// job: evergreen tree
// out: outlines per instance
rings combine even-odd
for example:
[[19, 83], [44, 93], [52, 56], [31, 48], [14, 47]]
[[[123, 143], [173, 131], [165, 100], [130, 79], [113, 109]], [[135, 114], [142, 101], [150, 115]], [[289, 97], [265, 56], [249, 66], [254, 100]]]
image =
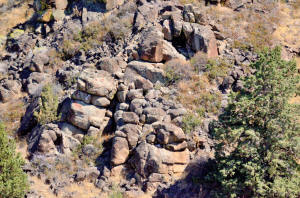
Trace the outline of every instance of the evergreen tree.
[[295, 95], [299, 81], [299, 75], [294, 61], [285, 61], [281, 59], [281, 49], [278, 47], [272, 50], [265, 49], [259, 55], [259, 60], [250, 66], [256, 70], [254, 74], [244, 79], [244, 89], [237, 93], [232, 93], [228, 107], [218, 121], [213, 127], [212, 134], [217, 143], [215, 148], [216, 170], [207, 177], [212, 181], [217, 181], [221, 188], [214, 193], [218, 197], [299, 197], [300, 193], [300, 179], [299, 156], [300, 147], [299, 134], [299, 106], [293, 105], [289, 103], [289, 99]]
[[28, 188], [27, 175], [23, 171], [21, 167], [24, 163], [20, 155], [15, 153], [15, 142], [8, 138], [3, 125], [0, 122], [0, 198], [23, 198]]

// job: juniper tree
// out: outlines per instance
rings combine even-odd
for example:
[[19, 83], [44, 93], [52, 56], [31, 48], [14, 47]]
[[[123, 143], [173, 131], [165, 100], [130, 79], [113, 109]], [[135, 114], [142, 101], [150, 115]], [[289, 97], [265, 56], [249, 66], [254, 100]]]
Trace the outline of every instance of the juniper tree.
[[23, 198], [28, 188], [27, 176], [23, 171], [21, 167], [24, 163], [20, 155], [15, 153], [15, 142], [11, 139], [8, 138], [3, 125], [0, 122], [0, 198]]
[[212, 134], [217, 143], [215, 149], [216, 168], [214, 173], [209, 175], [210, 180], [217, 181], [220, 185], [220, 189], [215, 192], [217, 197], [298, 197], [300, 194], [300, 188], [299, 147], [300, 143], [299, 134], [299, 105], [297, 111], [297, 106], [289, 103], [289, 99], [295, 95], [299, 81], [299, 75], [294, 61], [286, 61], [281, 59], [281, 51], [278, 46], [272, 50], [265, 49], [259, 55], [258, 61], [250, 65], [255, 70], [254, 74], [244, 79], [244, 87], [242, 91], [236, 93], [232, 93], [228, 107], [213, 128]]

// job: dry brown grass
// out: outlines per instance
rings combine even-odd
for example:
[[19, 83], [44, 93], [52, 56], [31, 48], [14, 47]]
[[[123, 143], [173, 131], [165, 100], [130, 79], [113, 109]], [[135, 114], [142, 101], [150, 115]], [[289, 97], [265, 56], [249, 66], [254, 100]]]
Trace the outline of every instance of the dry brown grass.
[[54, 194], [50, 191], [50, 186], [45, 184], [42, 180], [35, 176], [33, 177], [29, 177], [29, 181], [31, 181], [32, 182], [30, 188], [31, 189], [36, 191], [34, 192], [38, 192], [36, 193], [44, 198], [55, 198]]
[[26, 109], [25, 110], [25, 106], [21, 98], [16, 97], [16, 99], [13, 99], [13, 100], [6, 103], [0, 103], [1, 114], [2, 114], [4, 118], [3, 123], [5, 125], [8, 132], [11, 133], [15, 132], [15, 131], [19, 126], [21, 118], [24, 114]]
[[[223, 28], [221, 30], [222, 34], [232, 39], [234, 42], [232, 43], [234, 48], [241, 48], [246, 49], [250, 46], [253, 46], [254, 48], [259, 50], [263, 47], [272, 45], [274, 40], [272, 36], [273, 30], [273, 26], [280, 22], [280, 15], [277, 8], [276, 4], [267, 4], [264, 9], [270, 13], [263, 14], [255, 11], [255, 9], [245, 9], [240, 12], [234, 12], [231, 8], [212, 6], [206, 10], [206, 14], [211, 18], [218, 23], [223, 25]], [[251, 8], [251, 5], [248, 6]]]
[[280, 24], [277, 28], [273, 35], [277, 40], [279, 40], [282, 45], [287, 45], [294, 48], [298, 48], [300, 45], [300, 39], [299, 41], [300, 33], [300, 26], [298, 25], [300, 18], [300, 7], [294, 7], [296, 8], [289, 7], [285, 4], [280, 4]]

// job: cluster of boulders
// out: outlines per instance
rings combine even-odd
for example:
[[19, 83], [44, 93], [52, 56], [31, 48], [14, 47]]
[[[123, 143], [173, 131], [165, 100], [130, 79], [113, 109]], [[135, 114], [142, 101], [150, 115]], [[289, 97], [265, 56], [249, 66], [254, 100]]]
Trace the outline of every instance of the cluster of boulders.
[[[24, 135], [28, 135], [28, 149], [31, 154], [31, 166], [27, 165], [24, 170], [40, 176], [44, 171], [41, 167], [49, 167], [55, 171], [54, 161], [68, 159], [80, 149], [83, 154], [89, 158], [94, 154], [98, 154], [96, 146], [91, 143], [84, 145], [85, 138], [101, 139], [103, 133], [111, 138], [105, 143], [103, 152], [97, 159], [97, 164], [89, 164], [87, 168], [80, 167], [84, 160], [78, 159], [75, 164], [79, 167], [75, 174], [64, 177], [70, 182], [79, 182], [88, 179], [105, 192], [122, 175], [120, 186], [124, 192], [132, 192], [131, 197], [141, 197], [144, 191], [152, 192], [162, 188], [167, 188], [178, 178], [188, 171], [190, 165], [198, 166], [200, 160], [206, 161], [212, 157], [212, 148], [213, 142], [209, 137], [209, 124], [214, 117], [204, 119], [203, 124], [188, 134], [183, 130], [183, 120], [188, 111], [175, 100], [178, 95], [176, 87], [165, 87], [164, 63], [173, 59], [185, 60], [192, 57], [198, 52], [206, 54], [208, 58], [222, 57], [231, 61], [233, 66], [226, 77], [216, 80], [218, 88], [226, 95], [228, 90], [239, 90], [242, 86], [240, 79], [251, 72], [240, 65], [247, 65], [258, 58], [251, 48], [248, 52], [232, 48], [226, 37], [222, 33], [222, 25], [210, 20], [202, 8], [188, 4], [184, 6], [175, 1], [155, 1], [143, 0], [135, 1], [114, 0], [106, 1], [106, 11], [101, 0], [99, 7], [86, 6], [85, 1], [36, 0], [34, 4], [36, 10], [41, 12], [34, 31], [29, 33], [18, 29], [12, 31], [7, 43], [8, 54], [0, 60], [0, 74], [6, 75], [0, 82], [0, 101], [5, 102], [18, 95], [22, 90], [28, 93], [26, 100], [31, 102], [24, 117], [19, 131]], [[123, 39], [113, 39], [109, 37], [99, 45], [85, 51], [81, 49], [72, 56], [62, 60], [58, 69], [52, 68], [53, 61], [52, 52], [60, 52], [63, 42], [92, 23], [103, 20], [111, 14], [129, 16], [133, 20], [132, 26]], [[62, 120], [40, 126], [34, 120], [34, 112], [39, 109], [37, 100], [43, 87], [47, 83], [57, 83], [64, 92], [58, 111]], [[251, 2], [247, 0], [230, 0], [225, 3], [236, 10]], [[53, 181], [54, 190], [66, 185], [67, 181]], [[67, 5], [74, 10], [70, 16], [64, 15]], [[43, 9], [43, 2], [51, 6]], [[54, 18], [48, 20], [49, 11]], [[37, 172], [34, 167], [42, 169]], [[26, 25], [18, 27], [25, 29]], [[209, 2], [221, 2], [213, 0]], [[92, 5], [98, 5], [96, 1]]]

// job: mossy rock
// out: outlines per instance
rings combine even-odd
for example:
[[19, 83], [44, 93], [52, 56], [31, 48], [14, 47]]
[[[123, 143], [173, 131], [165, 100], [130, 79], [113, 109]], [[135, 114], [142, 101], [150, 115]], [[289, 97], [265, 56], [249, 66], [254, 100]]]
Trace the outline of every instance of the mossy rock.
[[16, 29], [11, 33], [9, 34], [9, 38], [15, 39], [19, 37], [23, 34], [25, 33], [25, 31], [20, 29]]

